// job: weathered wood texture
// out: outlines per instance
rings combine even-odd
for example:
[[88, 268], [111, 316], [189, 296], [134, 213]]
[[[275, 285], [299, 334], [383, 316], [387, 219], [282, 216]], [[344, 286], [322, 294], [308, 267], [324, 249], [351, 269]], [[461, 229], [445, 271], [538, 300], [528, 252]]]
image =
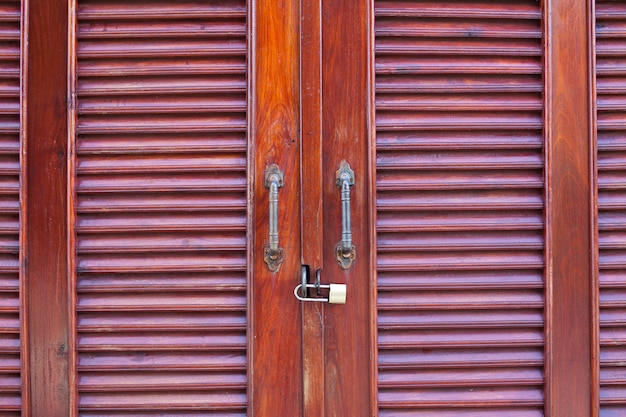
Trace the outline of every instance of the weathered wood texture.
[[20, 83], [21, 19], [20, 0], [0, 1], [0, 184], [0, 355], [0, 416], [18, 416], [21, 404], [20, 352], [19, 278], [19, 248], [20, 148]]
[[588, 29], [592, 20], [591, 1], [569, 0], [551, 0], [546, 6], [546, 90], [547, 176], [548, 260], [547, 339], [546, 377], [548, 384], [546, 391], [546, 414], [550, 417], [584, 417], [592, 415], [592, 392], [594, 388], [592, 377], [592, 337], [593, 315], [592, 311], [593, 253], [592, 209], [593, 205], [592, 178], [592, 159], [593, 155], [591, 77], [591, 37]]
[[[368, 123], [369, 119], [368, 72], [369, 1], [324, 0], [322, 4], [322, 118], [323, 152], [324, 266], [321, 279], [327, 283], [347, 283], [347, 301], [345, 305], [326, 305], [324, 309], [325, 417], [347, 417], [373, 415], [370, 409], [371, 355], [370, 333], [371, 329], [371, 298], [373, 269], [370, 263], [370, 189]], [[341, 241], [342, 221], [341, 189], [336, 182], [336, 173], [342, 160], [346, 160], [354, 170], [355, 182], [350, 191], [352, 240], [356, 248], [356, 259], [350, 270], [343, 270], [337, 261], [335, 247]]]
[[25, 167], [24, 181], [23, 258], [23, 288], [24, 318], [28, 341], [27, 374], [30, 400], [30, 415], [34, 417], [65, 417], [69, 415], [68, 345], [69, 341], [68, 279], [67, 186], [67, 147], [68, 5], [66, 0], [29, 0], [25, 19], [26, 40], [24, 58], [24, 97], [25, 103], [22, 161]]
[[542, 11], [537, 1], [456, 1], [450, 2], [377, 0], [375, 6], [377, 224], [379, 416], [476, 416], [543, 417], [544, 397], [544, 191]]
[[[293, 290], [300, 280], [301, 250], [301, 237], [300, 150], [300, 80], [299, 76], [300, 62], [300, 17], [298, 0], [253, 1], [251, 14], [250, 93], [251, 174], [252, 190], [252, 271], [249, 282], [251, 351], [250, 362], [250, 401], [249, 416], [300, 416], [302, 412], [302, 320], [300, 302], [293, 296]], [[263, 259], [263, 252], [269, 241], [269, 193], [264, 184], [264, 172], [269, 164], [277, 164], [284, 174], [284, 186], [279, 189], [278, 219], [279, 245], [284, 249], [284, 262], [277, 273], [270, 272]]]
[[76, 112], [74, 179], [75, 207], [76, 303], [78, 415], [85, 416], [157, 416], [245, 416], [247, 404], [247, 326], [246, 311], [247, 247], [246, 26], [247, 9], [245, 0], [215, 2], [195, 1], [174, 2], [157, 0], [151, 2], [82, 0], [77, 3], [75, 96]]
[[597, 112], [598, 118], [597, 136], [598, 168], [598, 189], [600, 288], [600, 377], [601, 389], [600, 394], [601, 416], [611, 416], [626, 415], [626, 304], [626, 95], [626, 30], [626, 2], [612, 2], [597, 0], [596, 5]]

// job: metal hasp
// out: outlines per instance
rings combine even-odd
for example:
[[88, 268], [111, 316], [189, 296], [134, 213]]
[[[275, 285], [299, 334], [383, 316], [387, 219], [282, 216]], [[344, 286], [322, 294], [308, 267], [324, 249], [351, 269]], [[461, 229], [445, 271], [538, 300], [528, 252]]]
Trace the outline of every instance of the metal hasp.
[[[320, 284], [319, 280], [320, 274], [320, 270], [316, 270], [316, 283], [308, 283], [309, 279], [309, 268], [307, 265], [303, 265], [301, 271], [301, 277], [302, 283], [296, 286], [294, 290], [294, 294], [297, 299], [301, 301], [314, 302], [326, 302], [332, 304], [345, 304], [347, 288], [346, 284]], [[311, 297], [308, 290], [314, 288], [317, 290], [317, 297]], [[324, 296], [321, 292], [321, 290], [327, 290], [327, 296]]]
[[278, 222], [278, 189], [284, 186], [284, 176], [276, 164], [269, 165], [265, 172], [265, 187], [269, 189], [269, 245], [264, 248], [264, 260], [271, 272], [277, 272], [283, 261], [283, 249], [279, 247]]
[[355, 181], [355, 177], [354, 172], [346, 161], [342, 160], [336, 173], [336, 184], [341, 190], [342, 218], [342, 233], [341, 240], [336, 247], [336, 258], [341, 267], [347, 270], [352, 266], [356, 256], [355, 247], [352, 243], [351, 220], [350, 193], [350, 187], [354, 185]]

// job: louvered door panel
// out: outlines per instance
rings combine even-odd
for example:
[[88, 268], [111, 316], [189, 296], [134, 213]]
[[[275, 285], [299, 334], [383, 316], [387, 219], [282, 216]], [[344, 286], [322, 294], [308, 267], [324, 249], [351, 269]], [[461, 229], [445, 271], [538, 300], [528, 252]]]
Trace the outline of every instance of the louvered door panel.
[[242, 416], [246, 414], [246, 186], [246, 0], [216, 1], [124, 1], [80, 0], [77, 5], [75, 168], [76, 338], [79, 415], [87, 417], [122, 416]]
[[626, 414], [626, 368], [623, 363], [626, 358], [626, 47], [626, 2], [596, 1], [597, 69], [598, 163], [598, 191], [600, 267], [600, 342], [601, 388], [600, 392], [601, 416], [616, 416]]
[[20, 146], [20, 15], [21, 4], [19, 0], [0, 1], [0, 416], [20, 416], [21, 401], [20, 360], [19, 278], [19, 214], [20, 174], [19, 152]]
[[539, 1], [402, 1], [380, 0], [375, 2], [377, 249], [378, 296], [379, 416], [488, 416], [527, 417], [543, 415], [544, 313], [544, 175], [542, 73], [542, 19]]

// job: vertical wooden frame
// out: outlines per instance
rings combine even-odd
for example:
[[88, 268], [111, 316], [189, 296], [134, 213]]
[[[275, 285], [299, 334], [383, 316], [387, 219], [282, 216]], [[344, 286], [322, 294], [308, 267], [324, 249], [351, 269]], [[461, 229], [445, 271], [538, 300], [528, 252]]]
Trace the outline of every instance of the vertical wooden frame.
[[370, 360], [370, 416], [378, 416], [378, 328], [377, 287], [378, 283], [377, 272], [377, 245], [376, 224], [377, 220], [376, 167], [376, 121], [375, 117], [376, 99], [375, 89], [376, 84], [375, 59], [375, 0], [368, 0], [367, 37], [367, 94], [368, 100], [367, 121], [368, 137], [369, 185], [369, 200], [368, 215], [370, 227], [369, 234], [369, 244], [370, 250], [369, 259], [371, 271], [370, 282], [369, 318], [370, 322], [369, 348]]
[[[371, 78], [369, 62], [371, 55], [370, 35], [371, 5], [369, 1], [348, 2], [341, 0], [324, 0], [322, 4], [322, 101], [324, 230], [324, 267], [322, 281], [347, 284], [347, 301], [345, 305], [327, 305], [324, 310], [325, 383], [326, 417], [372, 416], [372, 378], [372, 316], [374, 283], [372, 277], [372, 238], [371, 193], [373, 177], [371, 170], [371, 97], [369, 93]], [[341, 238], [342, 222], [340, 190], [336, 184], [335, 173], [344, 158], [355, 172], [355, 184], [351, 188], [351, 213], [353, 242], [356, 248], [356, 258], [350, 269], [343, 271], [335, 258], [335, 247]]]
[[544, 193], [545, 238], [544, 271], [545, 299], [544, 305], [545, 310], [544, 315], [545, 319], [544, 326], [545, 337], [544, 354], [544, 389], [545, 401], [544, 410], [547, 417], [551, 415], [550, 407], [552, 386], [551, 357], [551, 346], [550, 342], [552, 337], [551, 331], [552, 303], [553, 298], [551, 274], [552, 266], [552, 250], [553, 244], [551, 224], [552, 212], [549, 207], [551, 192], [550, 186], [551, 182], [550, 169], [551, 148], [550, 144], [551, 140], [552, 96], [551, 92], [552, 62], [552, 53], [550, 45], [551, 12], [552, 0], [544, 0], [542, 4], [543, 26], [543, 48], [544, 54], [543, 58], [544, 82], [544, 116], [543, 120], [544, 148], [544, 182], [545, 186]]
[[76, 16], [77, 0], [68, 0], [68, 94], [68, 110], [67, 114], [68, 132], [67, 138], [68, 156], [67, 196], [68, 204], [67, 227], [68, 239], [67, 243], [68, 251], [68, 276], [69, 327], [69, 389], [70, 417], [78, 416], [78, 407], [79, 403], [77, 381], [78, 375], [77, 366], [78, 356], [77, 352], [76, 315], [77, 296], [76, 291], [77, 285], [76, 252], [76, 235], [75, 231], [76, 215], [75, 205], [76, 199], [75, 185], [76, 173], [76, 153], [75, 155], [77, 116], [76, 90], [77, 74], [76, 69], [77, 61]]
[[20, 230], [19, 239], [19, 280], [20, 318], [20, 338], [21, 398], [22, 416], [31, 416], [30, 407], [30, 371], [29, 364], [30, 354], [28, 332], [28, 310], [25, 281], [25, 246], [26, 228], [27, 224], [25, 216], [26, 201], [26, 177], [27, 163], [25, 141], [27, 134], [27, 128], [26, 124], [28, 107], [27, 103], [26, 89], [28, 73], [28, 56], [26, 46], [28, 42], [28, 9], [29, 1], [22, 0], [21, 5], [20, 67], [20, 155], [19, 159], [20, 165], [20, 203], [19, 226]]
[[252, 130], [254, 126], [253, 118], [255, 114], [254, 104], [256, 99], [253, 87], [253, 74], [255, 74], [255, 62], [256, 58], [254, 29], [256, 20], [256, 0], [247, 0], [247, 60], [246, 64], [247, 76], [246, 86], [247, 94], [247, 116], [246, 127], [248, 148], [247, 157], [247, 170], [246, 174], [247, 182], [247, 199], [246, 228], [247, 232], [246, 241], [246, 249], [247, 253], [246, 260], [248, 266], [246, 274], [247, 288], [246, 298], [247, 302], [246, 320], [247, 324], [246, 335], [247, 346], [246, 351], [248, 363], [246, 372], [248, 387], [247, 397], [248, 401], [247, 408], [247, 415], [253, 415], [253, 403], [251, 394], [254, 387], [253, 374], [251, 365], [254, 353], [252, 340], [253, 334], [253, 323], [252, 308], [253, 304], [254, 274], [253, 268], [254, 262], [254, 226], [255, 222], [254, 179], [255, 172], [254, 149]]
[[590, 213], [591, 223], [589, 232], [592, 246], [591, 250], [592, 266], [590, 278], [591, 284], [591, 321], [590, 325], [591, 337], [591, 417], [599, 417], [600, 397], [600, 302], [599, 297], [600, 293], [599, 284], [599, 234], [598, 211], [598, 186], [597, 113], [596, 64], [596, 33], [595, 0], [588, 2], [587, 18], [588, 22], [588, 29], [587, 33], [589, 46], [588, 66], [590, 103], [588, 115], [590, 123], [589, 129], [590, 145], [590, 167], [589, 178], [591, 185]]
[[[253, 212], [249, 227], [253, 234], [250, 248], [252, 261], [248, 284], [249, 298], [248, 328], [249, 352], [249, 416], [285, 415], [300, 416], [302, 400], [302, 376], [301, 319], [299, 301], [293, 296], [293, 290], [298, 283], [301, 259], [300, 238], [300, 162], [299, 107], [300, 103], [299, 66], [300, 23], [299, 0], [258, 1], [252, 1], [249, 22], [250, 79], [249, 88], [250, 197], [249, 204]], [[284, 186], [279, 189], [279, 245], [284, 249], [284, 261], [278, 272], [271, 272], [263, 260], [263, 249], [268, 243], [269, 224], [268, 191], [263, 182], [265, 170], [271, 164], [277, 164], [284, 175]]]
[[26, 319], [25, 332], [28, 342], [28, 372], [26, 385], [30, 388], [29, 397], [32, 402], [28, 407], [31, 416], [61, 417], [69, 415], [69, 323], [68, 294], [67, 177], [67, 147], [68, 127], [67, 122], [68, 8], [66, 0], [29, 0], [25, 17], [28, 41], [25, 47], [26, 65], [24, 73], [26, 81], [23, 92], [28, 108], [24, 118], [24, 134], [22, 138], [22, 159], [28, 158], [24, 173], [24, 219], [22, 225], [28, 227], [23, 230], [23, 277], [24, 315]]
[[591, 61], [593, 53], [589, 27], [593, 14], [592, 0], [548, 0], [544, 2], [545, 84], [546, 177], [547, 184], [546, 207], [546, 278], [546, 416], [551, 417], [580, 417], [592, 415], [592, 391], [597, 382], [593, 337], [597, 314], [593, 311], [596, 276], [594, 234], [594, 214], [595, 194], [593, 190], [594, 118], [589, 117], [594, 111]]
[[[323, 250], [324, 228], [322, 181], [325, 174], [322, 169], [323, 165], [322, 156], [323, 141], [322, 134], [322, 38], [323, 34], [322, 19], [322, 0], [300, 0], [300, 91], [301, 103], [300, 107], [301, 141], [300, 161], [301, 165], [301, 231], [302, 264], [309, 265], [311, 273], [324, 268]], [[303, 391], [303, 416], [324, 416], [325, 399], [324, 378], [324, 323], [323, 319], [325, 307], [323, 303], [315, 302], [309, 303], [305, 302], [300, 305], [302, 309]]]
[[[374, 185], [373, 162], [374, 153], [373, 114], [373, 1], [347, 3], [331, 0], [301, 0], [301, 84], [302, 152], [302, 239], [303, 263], [311, 266], [311, 272], [322, 269], [321, 279], [323, 283], [347, 283], [348, 292], [346, 305], [328, 305], [317, 303], [303, 303], [303, 358], [304, 416], [331, 416], [375, 415], [377, 411], [376, 352], [375, 274], [372, 266], [375, 262], [374, 210], [372, 206]], [[341, 236], [340, 192], [336, 184], [335, 173], [344, 158], [355, 170], [356, 184], [351, 188], [353, 237], [357, 250], [357, 259], [350, 269], [344, 271], [335, 260], [335, 247]]]

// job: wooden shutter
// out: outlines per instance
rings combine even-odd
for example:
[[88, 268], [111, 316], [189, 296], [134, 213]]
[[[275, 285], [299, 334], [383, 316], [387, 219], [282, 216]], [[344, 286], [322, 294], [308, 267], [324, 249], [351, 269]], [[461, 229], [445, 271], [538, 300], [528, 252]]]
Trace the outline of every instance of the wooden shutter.
[[0, 243], [0, 416], [19, 416], [21, 407], [20, 358], [19, 280], [19, 218], [20, 168], [19, 158], [20, 140], [20, 15], [21, 4], [19, 0], [0, 1]]
[[76, 356], [79, 416], [242, 416], [246, 414], [246, 221], [246, 0], [218, 1], [129, 1], [80, 0], [77, 4], [75, 90], [76, 100], [74, 187], [75, 230]]
[[598, 143], [598, 187], [600, 294], [600, 394], [601, 416], [617, 416], [626, 414], [626, 346], [626, 251], [626, 42], [626, 2], [598, 1], [596, 3], [596, 31]]
[[403, 1], [381, 0], [375, 1], [376, 139], [379, 409], [380, 416], [457, 416], [466, 415], [526, 417], [543, 415], [544, 333], [544, 179], [542, 47], [542, 11], [538, 1]]

